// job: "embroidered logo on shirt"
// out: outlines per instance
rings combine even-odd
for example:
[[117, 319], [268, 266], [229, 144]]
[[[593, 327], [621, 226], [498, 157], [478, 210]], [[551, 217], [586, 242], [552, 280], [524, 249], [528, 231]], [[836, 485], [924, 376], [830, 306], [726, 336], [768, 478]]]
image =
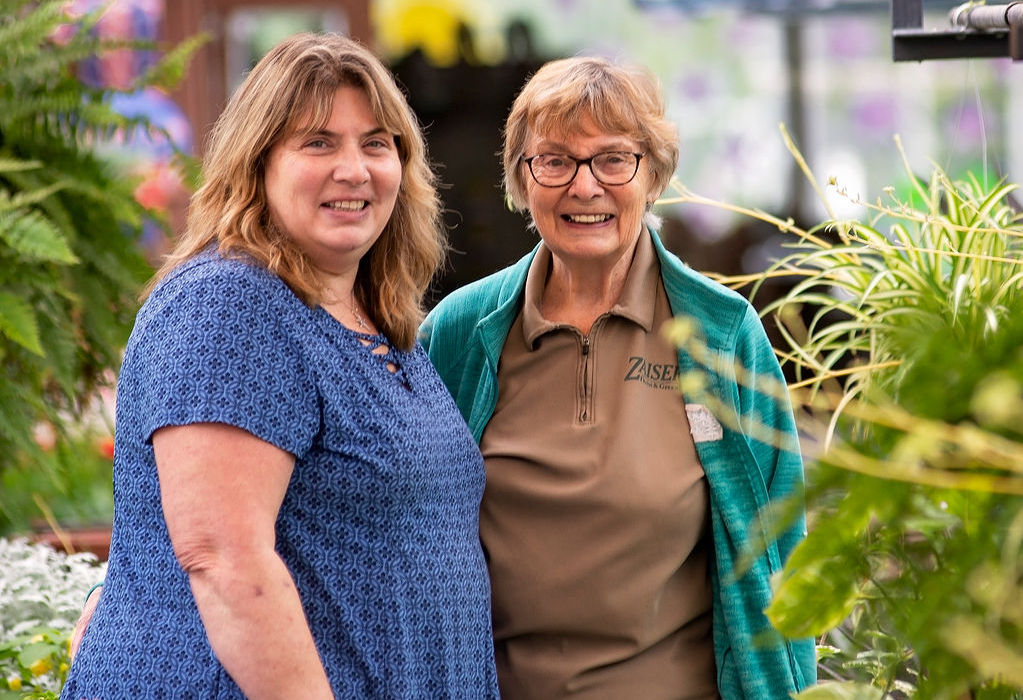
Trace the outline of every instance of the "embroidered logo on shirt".
[[695, 443], [708, 442], [721, 440], [723, 436], [723, 429], [720, 423], [707, 407], [701, 404], [686, 404], [685, 409], [690, 426], [690, 430]]
[[679, 371], [677, 363], [652, 363], [639, 356], [631, 356], [628, 361], [625, 382], [639, 381], [648, 386], [660, 389], [677, 389], [677, 382]]

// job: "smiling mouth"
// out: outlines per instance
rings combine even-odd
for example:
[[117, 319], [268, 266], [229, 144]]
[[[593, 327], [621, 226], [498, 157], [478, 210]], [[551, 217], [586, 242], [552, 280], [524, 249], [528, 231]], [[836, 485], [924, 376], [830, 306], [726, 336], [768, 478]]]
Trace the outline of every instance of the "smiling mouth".
[[594, 224], [607, 222], [614, 218], [614, 215], [610, 214], [581, 214], [577, 215], [562, 215], [562, 219], [570, 223], [583, 224]]
[[344, 201], [340, 201], [326, 202], [323, 206], [336, 211], [359, 211], [365, 208], [369, 203], [365, 200], [346, 200]]

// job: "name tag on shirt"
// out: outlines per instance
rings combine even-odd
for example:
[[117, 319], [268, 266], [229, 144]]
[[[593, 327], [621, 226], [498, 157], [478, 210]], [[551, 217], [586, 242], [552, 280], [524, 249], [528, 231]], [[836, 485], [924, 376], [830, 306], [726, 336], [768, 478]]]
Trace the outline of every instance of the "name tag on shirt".
[[707, 407], [701, 404], [686, 404], [685, 408], [690, 427], [690, 431], [695, 443], [709, 442], [721, 440], [723, 436], [723, 429], [720, 423]]

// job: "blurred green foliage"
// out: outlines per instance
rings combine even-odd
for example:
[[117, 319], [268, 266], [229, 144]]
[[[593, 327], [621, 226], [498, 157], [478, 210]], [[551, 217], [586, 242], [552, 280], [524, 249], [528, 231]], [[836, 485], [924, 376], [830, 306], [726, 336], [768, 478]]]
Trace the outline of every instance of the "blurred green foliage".
[[[868, 214], [863, 221], [827, 220], [808, 231], [758, 211], [744, 211], [791, 234], [791, 253], [763, 273], [729, 281], [736, 287], [784, 278], [792, 291], [763, 310], [776, 318], [788, 345], [778, 353], [798, 381], [789, 387], [802, 429], [808, 480], [806, 494], [809, 535], [788, 560], [767, 615], [779, 631], [791, 637], [818, 637], [820, 685], [799, 695], [800, 700], [906, 698], [1009, 700], [1023, 698], [1023, 298], [1023, 217], [1010, 199], [1017, 186], [1003, 182], [988, 185], [971, 177], [954, 182], [937, 166], [928, 179], [914, 177], [910, 198], [898, 198], [891, 189], [875, 202], [862, 202]], [[789, 148], [823, 198], [822, 189], [792, 143]], [[691, 352], [705, 352], [691, 332], [678, 336]], [[714, 205], [680, 186], [677, 200]], [[771, 520], [788, 509], [777, 506], [765, 516], [768, 529], [781, 526]]]
[[57, 524], [63, 527], [102, 525], [109, 527], [113, 514], [112, 475], [112, 439], [106, 432], [90, 431], [72, 433], [48, 449], [42, 450], [36, 460], [13, 465], [0, 472], [0, 536], [46, 530]]
[[39, 698], [55, 699], [63, 686], [69, 666], [69, 641], [75, 622], [81, 613], [83, 602], [92, 585], [103, 579], [107, 567], [91, 554], [68, 555], [41, 544], [33, 544], [24, 539], [0, 539], [0, 700]]
[[[111, 90], [91, 88], [78, 79], [75, 66], [84, 59], [117, 48], [158, 48], [144, 42], [99, 39], [93, 31], [103, 7], [72, 22], [61, 0], [0, 0], [0, 187], [0, 478], [6, 490], [25, 480], [35, 489], [29, 470], [72, 469], [64, 447], [48, 457], [34, 436], [39, 425], [52, 426], [58, 446], [69, 442], [69, 431], [78, 426], [100, 387], [110, 386], [137, 309], [137, 293], [152, 271], [136, 245], [146, 211], [132, 196], [136, 183], [96, 155], [91, 147], [118, 131], [153, 127], [144, 119], [123, 117], [110, 107]], [[128, 90], [149, 86], [171, 89], [181, 77], [198, 39], [171, 50]], [[75, 482], [53, 475], [57, 489], [68, 488]], [[12, 518], [5, 497], [3, 517]]]
[[57, 700], [59, 693], [52, 688], [62, 688], [70, 663], [68, 652], [69, 634], [64, 631], [46, 627], [37, 627], [13, 638], [0, 641], [0, 665], [9, 669], [8, 675], [0, 680], [0, 700]]

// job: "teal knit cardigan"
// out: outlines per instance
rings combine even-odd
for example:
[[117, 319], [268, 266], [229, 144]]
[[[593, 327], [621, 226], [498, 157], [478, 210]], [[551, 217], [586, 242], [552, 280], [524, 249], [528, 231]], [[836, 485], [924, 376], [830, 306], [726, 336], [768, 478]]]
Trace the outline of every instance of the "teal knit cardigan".
[[[651, 233], [673, 314], [697, 320], [704, 340], [714, 357], [713, 367], [701, 367], [684, 351], [678, 353], [680, 373], [696, 369], [706, 371], [710, 392], [732, 412], [731, 420], [722, 420], [722, 439], [697, 442], [696, 447], [708, 479], [714, 552], [711, 580], [713, 591], [713, 631], [719, 690], [724, 700], [780, 700], [816, 682], [815, 649], [811, 639], [785, 640], [774, 631], [763, 612], [771, 600], [770, 576], [780, 571], [785, 560], [805, 534], [803, 517], [776, 540], [765, 544], [753, 522], [755, 514], [771, 500], [800, 492], [803, 485], [802, 461], [797, 449], [784, 450], [728, 426], [758, 424], [796, 441], [795, 423], [789, 404], [737, 381], [736, 367], [742, 367], [748, 375], [782, 385], [783, 375], [753, 306], [740, 295], [691, 270], [664, 247], [656, 233]], [[431, 312], [422, 326], [422, 342], [478, 442], [497, 404], [497, 362], [510, 328], [520, 308], [525, 277], [536, 249], [514, 265], [451, 293]], [[731, 573], [742, 552], [758, 545], [762, 552], [739, 579]], [[699, 398], [686, 396], [686, 403], [697, 403]]]

